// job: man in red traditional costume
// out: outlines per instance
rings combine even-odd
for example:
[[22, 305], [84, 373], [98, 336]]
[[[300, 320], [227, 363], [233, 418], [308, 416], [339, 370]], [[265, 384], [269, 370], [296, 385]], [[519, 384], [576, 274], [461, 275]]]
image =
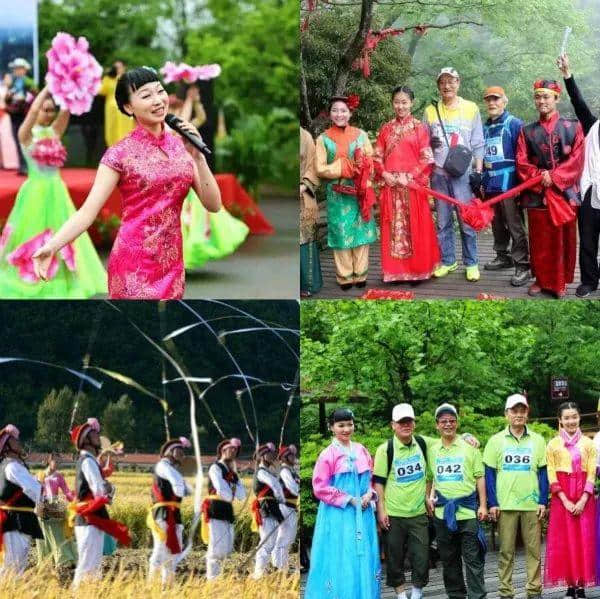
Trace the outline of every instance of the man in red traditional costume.
[[523, 192], [521, 198], [522, 204], [528, 211], [531, 268], [536, 280], [529, 290], [529, 295], [536, 296], [546, 289], [560, 299], [565, 295], [567, 284], [573, 282], [576, 256], [576, 222], [577, 208], [580, 204], [579, 182], [584, 164], [584, 133], [577, 120], [562, 117], [557, 110], [561, 87], [555, 80], [540, 80], [534, 82], [534, 101], [539, 114], [539, 120], [524, 127], [519, 137], [517, 148], [517, 171], [519, 178], [525, 181], [539, 175], [543, 176], [540, 185]]
[[209, 495], [203, 502], [203, 538], [208, 544], [206, 558], [207, 576], [209, 580], [216, 578], [221, 573], [222, 563], [233, 550], [234, 536], [234, 522], [233, 499], [243, 501], [246, 497], [246, 490], [237, 473], [236, 459], [241, 448], [241, 441], [236, 438], [222, 440], [216, 448], [217, 460], [209, 469]]
[[181, 520], [180, 505], [183, 497], [192, 493], [192, 489], [188, 486], [179, 470], [183, 463], [185, 449], [191, 447], [190, 441], [184, 437], [168, 440], [160, 449], [160, 459], [154, 469], [154, 478], [152, 490], [153, 503], [147, 522], [152, 532], [153, 540], [153, 550], [149, 562], [149, 578], [152, 579], [160, 569], [163, 586], [169, 584], [173, 581], [178, 560], [177, 556], [182, 552], [183, 542], [183, 525]]
[[41, 493], [42, 489], [40, 482], [30, 474], [23, 460], [25, 453], [19, 441], [19, 431], [14, 425], [10, 424], [0, 430], [0, 548], [5, 556], [0, 567], [0, 576], [8, 575], [12, 577], [22, 574], [26, 567], [30, 545], [32, 538], [42, 539], [43, 535], [36, 514], [40, 512]]
[[68, 506], [71, 513], [70, 521], [74, 520], [78, 559], [72, 587], [77, 588], [83, 579], [101, 579], [101, 565], [105, 533], [112, 536], [124, 545], [129, 545], [131, 539], [126, 525], [110, 519], [106, 505], [112, 501], [113, 488], [111, 484], [104, 480], [97, 458], [101, 447], [100, 438], [100, 424], [96, 418], [89, 418], [86, 422], [73, 428], [70, 433], [71, 440], [79, 452], [79, 458], [76, 464], [76, 482], [75, 486], [76, 500]]

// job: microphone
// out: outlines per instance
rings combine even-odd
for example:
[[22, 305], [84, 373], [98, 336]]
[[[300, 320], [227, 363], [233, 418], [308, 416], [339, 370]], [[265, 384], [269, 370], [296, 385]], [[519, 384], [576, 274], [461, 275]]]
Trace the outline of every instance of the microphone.
[[200, 151], [206, 154], [211, 154], [211, 152], [207, 145], [205, 144], [199, 135], [194, 135], [183, 129], [180, 126], [183, 121], [174, 114], [168, 113], [165, 118], [167, 125], [184, 137], [196, 148]]

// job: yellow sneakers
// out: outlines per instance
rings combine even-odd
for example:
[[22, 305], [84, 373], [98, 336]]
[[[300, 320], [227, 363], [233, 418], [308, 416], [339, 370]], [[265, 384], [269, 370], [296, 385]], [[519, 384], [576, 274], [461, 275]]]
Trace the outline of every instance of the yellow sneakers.
[[474, 282], [479, 280], [480, 278], [480, 274], [479, 270], [478, 265], [472, 265], [474, 266], [470, 266], [466, 267], [466, 279], [469, 281]]
[[445, 277], [449, 273], [454, 271], [458, 268], [457, 262], [452, 263], [454, 264], [448, 265], [441, 265], [433, 272], [433, 276], [437, 278]]

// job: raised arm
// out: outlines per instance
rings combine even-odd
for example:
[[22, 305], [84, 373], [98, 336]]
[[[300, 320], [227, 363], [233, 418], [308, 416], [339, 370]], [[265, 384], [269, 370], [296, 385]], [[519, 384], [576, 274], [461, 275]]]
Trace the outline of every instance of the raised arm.
[[70, 114], [68, 110], [60, 110], [55, 120], [52, 125], [52, 127], [56, 135], [59, 139], [63, 136], [67, 128], [70, 118]]
[[21, 144], [26, 147], [31, 143], [32, 139], [32, 134], [31, 136], [32, 129], [36, 122], [43, 103], [50, 95], [47, 85], [45, 86], [34, 100], [25, 118], [18, 131], [18, 139]]
[[34, 263], [34, 269], [37, 276], [44, 280], [53, 255], [57, 253], [61, 248], [74, 240], [91, 226], [105, 202], [113, 191], [119, 180], [120, 173], [101, 163], [98, 168], [93, 186], [83, 205], [67, 220], [53, 237], [32, 256]]
[[593, 115], [582, 95], [577, 85], [570, 69], [570, 65], [568, 55], [561, 55], [557, 60], [557, 65], [563, 76], [565, 82], [565, 86], [577, 118], [581, 123], [585, 136], [597, 120], [597, 117]]

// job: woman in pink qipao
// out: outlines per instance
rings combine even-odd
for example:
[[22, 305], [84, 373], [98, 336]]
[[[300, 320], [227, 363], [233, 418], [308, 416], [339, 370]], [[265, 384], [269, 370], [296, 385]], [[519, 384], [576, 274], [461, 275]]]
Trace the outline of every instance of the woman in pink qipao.
[[311, 564], [304, 597], [308, 599], [380, 599], [380, 563], [374, 510], [372, 503], [374, 496], [371, 486], [373, 464], [371, 456], [365, 447], [350, 440], [354, 430], [354, 417], [351, 409], [335, 409], [328, 420], [335, 439], [319, 456], [313, 472], [313, 492], [320, 501], [311, 550]]
[[[177, 136], [164, 130], [169, 100], [155, 70], [142, 66], [120, 76], [114, 95], [119, 109], [136, 120], [137, 127], [119, 142], [107, 150], [100, 163], [93, 187], [84, 204], [33, 257], [37, 275], [44, 279], [53, 255], [89, 227], [114, 189], [118, 185], [122, 200], [122, 222], [108, 261], [108, 284], [110, 299], [177, 299], [183, 297], [185, 282], [180, 217], [183, 201], [192, 186], [208, 212], [217, 212], [221, 206], [219, 189], [203, 155]], [[184, 123], [183, 128], [197, 134], [192, 125]]]

